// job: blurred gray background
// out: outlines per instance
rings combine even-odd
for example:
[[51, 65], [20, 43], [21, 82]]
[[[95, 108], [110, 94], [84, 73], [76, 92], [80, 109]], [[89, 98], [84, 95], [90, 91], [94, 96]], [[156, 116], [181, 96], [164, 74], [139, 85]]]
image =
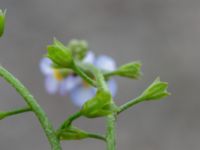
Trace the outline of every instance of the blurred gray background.
[[[45, 52], [46, 45], [51, 43], [54, 36], [65, 43], [74, 38], [87, 39], [91, 48], [97, 55], [103, 53], [111, 56], [116, 60], [118, 65], [134, 60], [139, 60], [143, 62], [143, 71], [144, 75], [142, 80], [134, 81], [118, 78], [119, 90], [116, 100], [116, 104], [121, 104], [138, 95], [158, 76], [163, 80], [169, 82], [169, 91], [173, 94], [169, 97], [162, 101], [148, 102], [139, 105], [120, 115], [117, 126], [117, 150], [196, 150], [200, 149], [200, 121], [199, 117], [200, 109], [199, 91], [200, 87], [199, 75], [200, 53], [200, 1], [192, 0], [100, 0], [0, 0], [0, 8], [7, 8], [7, 23], [5, 35], [0, 41], [0, 63], [19, 78], [30, 90], [47, 113], [56, 128], [69, 115], [75, 112], [77, 109], [70, 101], [68, 97], [62, 97], [58, 95], [52, 96], [48, 95], [44, 88], [43, 81], [44, 77], [40, 72], [38, 67], [39, 61]], [[29, 113], [20, 116], [11, 117], [7, 119], [0, 121], [0, 150], [49, 150], [50, 148], [39, 124], [33, 114]], [[7, 110], [25, 105], [20, 96], [4, 81], [0, 79], [0, 111]], [[62, 143], [64, 150], [105, 150], [105, 145], [103, 142], [94, 140], [84, 140], [80, 141], [66, 141]], [[74, 123], [78, 126], [91, 131], [104, 132], [105, 128], [104, 119], [98, 119], [90, 120], [82, 118]]]

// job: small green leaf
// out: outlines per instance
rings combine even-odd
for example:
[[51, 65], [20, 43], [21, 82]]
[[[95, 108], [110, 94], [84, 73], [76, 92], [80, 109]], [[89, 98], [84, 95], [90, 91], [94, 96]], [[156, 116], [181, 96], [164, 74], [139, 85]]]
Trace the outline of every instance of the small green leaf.
[[47, 48], [48, 54], [47, 52], [47, 57], [49, 57], [57, 66], [62, 67], [71, 67], [73, 63], [73, 59], [72, 56], [71, 51], [60, 42], [58, 40], [54, 39], [54, 43], [53, 45], [49, 45]]
[[0, 8], [0, 37], [3, 36], [4, 31], [5, 27], [5, 20], [6, 10], [2, 11]]
[[165, 97], [170, 95], [171, 94], [167, 91], [168, 85], [168, 83], [160, 81], [160, 78], [156, 78], [152, 84], [141, 94], [140, 98], [143, 102], [143, 100], [147, 101], [152, 100], [158, 100]]
[[108, 74], [112, 75], [116, 75], [129, 78], [136, 79], [137, 79], [142, 75], [141, 70], [141, 63], [137, 61], [133, 62], [132, 62], [124, 65], [120, 67], [116, 70], [112, 72], [108, 73]]
[[57, 132], [57, 135], [60, 140], [80, 140], [88, 137], [88, 135], [85, 131], [81, 130], [78, 128], [74, 126], [69, 126], [66, 128], [62, 129]]
[[83, 107], [82, 108], [81, 113], [85, 116], [89, 118], [93, 118], [98, 117], [105, 116], [117, 111], [118, 108], [117, 107], [113, 102], [111, 94], [107, 92], [103, 91], [97, 91], [96, 95], [91, 99], [84, 103]]
[[74, 39], [75, 40], [71, 40], [68, 45], [67, 47], [70, 49], [73, 55], [73, 57], [79, 60], [82, 60], [86, 55], [88, 51], [88, 43], [86, 41], [82, 40], [78, 40]]

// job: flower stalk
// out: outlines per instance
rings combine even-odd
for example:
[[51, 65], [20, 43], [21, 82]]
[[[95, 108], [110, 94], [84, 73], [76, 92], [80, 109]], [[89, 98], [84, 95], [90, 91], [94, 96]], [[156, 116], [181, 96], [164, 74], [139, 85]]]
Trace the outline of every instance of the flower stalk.
[[82, 113], [80, 111], [72, 115], [65, 121], [64, 122], [61, 126], [60, 129], [62, 129], [71, 125], [73, 121], [77, 119], [82, 116]]
[[115, 127], [116, 119], [116, 115], [114, 114], [110, 114], [112, 115], [107, 116], [107, 131], [106, 136], [107, 146], [107, 150], [116, 150], [116, 134]]
[[33, 110], [29, 107], [26, 107], [22, 108], [10, 111], [2, 112], [0, 112], [0, 120], [7, 118], [7, 117], [19, 114], [32, 111]]

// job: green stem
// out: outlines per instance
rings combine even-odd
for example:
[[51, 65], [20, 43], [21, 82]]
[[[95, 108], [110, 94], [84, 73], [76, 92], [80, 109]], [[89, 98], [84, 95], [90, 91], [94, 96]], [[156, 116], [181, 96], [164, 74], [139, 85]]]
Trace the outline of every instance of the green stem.
[[84, 73], [79, 67], [79, 65], [78, 67], [76, 63], [74, 63], [73, 68], [74, 72], [81, 76], [81, 77], [91, 85], [95, 87], [96, 87], [96, 82]]
[[141, 98], [139, 97], [137, 98], [136, 98], [120, 106], [118, 111], [117, 114], [121, 113], [122, 112], [135, 105], [141, 102]]
[[[112, 115], [108, 115], [107, 120], [107, 131], [106, 136], [107, 150], [114, 150], [116, 149], [115, 130], [116, 115], [114, 114], [110, 114]], [[90, 64], [83, 64], [83, 66], [90, 69], [95, 76], [95, 77], [97, 84], [99, 90], [108, 91], [109, 93], [109, 90], [104, 79], [104, 77], [102, 73], [94, 66]]]
[[106, 138], [103, 136], [98, 134], [92, 133], [88, 133], [88, 137], [91, 138], [92, 138], [105, 141], [106, 143]]
[[[115, 150], [116, 148], [115, 133], [115, 129], [116, 115], [114, 114], [110, 114], [112, 115], [108, 115], [107, 120], [107, 131], [106, 136], [107, 150]], [[91, 71], [95, 77], [97, 85], [98, 90], [108, 91], [109, 93], [109, 90], [107, 86], [103, 75], [100, 70], [95, 67], [94, 65], [88, 64], [79, 64], [84, 68], [88, 68], [88, 70], [92, 70]]]
[[114, 75], [115, 75], [116, 72], [114, 71], [110, 71], [112, 72], [107, 72], [102, 75], [104, 75], [104, 79], [105, 77], [106, 79]]
[[19, 94], [23, 97], [25, 101], [28, 105], [33, 111], [41, 124], [42, 128], [43, 128], [46, 135], [51, 146], [52, 150], [60, 150], [62, 149], [60, 143], [60, 142], [57, 137], [53, 127], [48, 118], [43, 110], [40, 106], [35, 99], [19, 80], [17, 80], [14, 76], [1, 66], [0, 67], [0, 76], [4, 78], [7, 82], [13, 86]]
[[62, 129], [66, 127], [71, 125], [73, 121], [80, 117], [81, 117], [82, 113], [81, 115], [81, 111], [78, 112], [72, 115], [65, 121], [64, 122], [61, 126], [60, 129]]
[[80, 63], [81, 67], [86, 68], [92, 72], [95, 77], [96, 81], [97, 87], [99, 90], [109, 91], [107, 86], [103, 75], [100, 70], [95, 67], [94, 65], [90, 64], [81, 64]]
[[115, 131], [116, 115], [114, 114], [110, 115], [107, 117], [107, 132], [106, 136], [107, 146], [107, 150], [116, 150], [116, 135]]
[[1, 115], [0, 120], [5, 118], [11, 116], [23, 113], [32, 111], [32, 109], [28, 107], [24, 107], [26, 108], [22, 108], [11, 111], [4, 112], [0, 112], [0, 117]]

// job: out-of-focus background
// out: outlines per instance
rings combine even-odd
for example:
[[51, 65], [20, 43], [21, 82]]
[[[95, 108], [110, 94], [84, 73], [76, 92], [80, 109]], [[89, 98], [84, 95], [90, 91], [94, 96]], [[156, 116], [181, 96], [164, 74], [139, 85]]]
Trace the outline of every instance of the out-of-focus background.
[[[138, 105], [120, 115], [117, 126], [117, 150], [123, 150], [195, 150], [200, 149], [200, 118], [199, 120], [200, 108], [199, 92], [200, 86], [200, 71], [199, 67], [200, 61], [200, 1], [194, 0], [100, 0], [9, 0], [0, 0], [0, 8], [7, 8], [7, 23], [5, 35], [0, 41], [0, 63], [10, 71], [25, 84], [38, 100], [38, 101], [48, 114], [55, 127], [58, 127], [61, 122], [69, 115], [78, 110], [70, 101], [68, 97], [62, 97], [58, 95], [51, 96], [46, 93], [43, 83], [44, 77], [40, 72], [38, 66], [40, 60], [45, 52], [45, 47], [52, 42], [52, 38], [56, 37], [66, 44], [71, 38], [78, 38], [88, 40], [91, 49], [98, 55], [103, 53], [111, 56], [116, 60], [118, 65], [134, 60], [139, 60], [143, 62], [143, 71], [144, 75], [142, 79], [137, 81], [131, 81], [127, 79], [117, 78], [119, 86], [119, 91], [116, 98], [116, 103], [121, 104], [137, 96], [158, 76], [163, 80], [169, 82], [171, 96], [162, 101], [148, 102]], [[50, 148], [39, 124], [33, 114], [29, 113], [20, 116], [11, 117], [4, 120], [0, 121], [0, 150], [49, 150]], [[0, 111], [7, 110], [25, 105], [20, 96], [4, 81], [0, 79]], [[104, 142], [93, 140], [83, 140], [81, 141], [67, 141], [63, 142], [63, 150], [102, 150], [106, 148]], [[91, 131], [104, 132], [105, 128], [104, 119], [97, 119], [91, 120], [83, 118], [75, 122], [77, 126]]]

